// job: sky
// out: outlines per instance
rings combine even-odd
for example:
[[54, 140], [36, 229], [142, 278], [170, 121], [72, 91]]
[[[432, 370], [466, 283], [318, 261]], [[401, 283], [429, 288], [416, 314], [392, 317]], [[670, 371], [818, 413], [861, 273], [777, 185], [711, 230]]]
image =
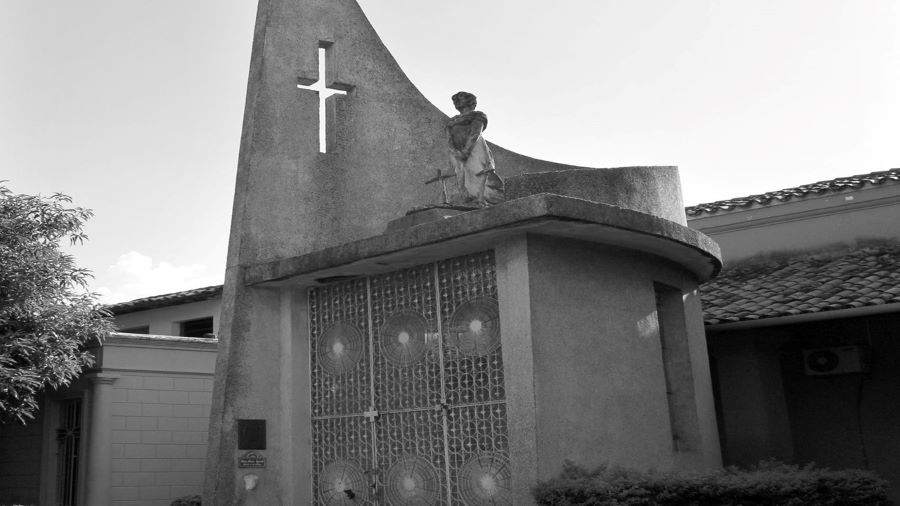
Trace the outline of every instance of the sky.
[[[679, 165], [686, 205], [749, 195], [838, 177], [900, 167], [900, 2], [891, 0], [457, 0], [448, 3], [417, 0], [359, 0], [364, 11], [411, 81], [444, 112], [454, 113], [449, 97], [459, 89], [474, 92], [491, 122], [485, 137], [501, 146], [534, 157], [583, 166]], [[253, 0], [0, 0], [0, 180], [16, 193], [65, 193], [96, 214], [86, 225], [89, 241], [68, 251], [96, 275], [91, 287], [107, 303], [222, 283], [256, 5]]]

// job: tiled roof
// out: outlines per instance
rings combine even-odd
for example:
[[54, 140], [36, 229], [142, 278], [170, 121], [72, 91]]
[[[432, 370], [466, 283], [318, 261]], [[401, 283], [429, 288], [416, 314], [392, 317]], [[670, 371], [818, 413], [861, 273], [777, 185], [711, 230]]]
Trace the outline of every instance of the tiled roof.
[[108, 305], [105, 308], [117, 315], [139, 311], [153, 309], [175, 305], [208, 300], [221, 297], [223, 285], [216, 285], [207, 287], [184, 291], [148, 297], [125, 302]]
[[806, 185], [769, 192], [763, 194], [725, 200], [691, 206], [684, 209], [688, 216], [696, 216], [706, 213], [714, 213], [749, 207], [755, 204], [764, 206], [772, 203], [850, 189], [858, 189], [868, 185], [879, 185], [891, 181], [900, 182], [900, 167], [889, 170], [822, 181]]
[[719, 276], [701, 287], [705, 323], [709, 325], [870, 306], [900, 303], [900, 243], [865, 246], [854, 250], [834, 251], [800, 255], [785, 259], [746, 265], [724, 270]]

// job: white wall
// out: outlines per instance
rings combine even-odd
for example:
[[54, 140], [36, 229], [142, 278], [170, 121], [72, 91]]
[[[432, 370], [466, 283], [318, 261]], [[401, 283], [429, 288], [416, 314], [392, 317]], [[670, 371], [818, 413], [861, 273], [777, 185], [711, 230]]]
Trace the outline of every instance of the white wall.
[[719, 243], [727, 267], [729, 263], [760, 254], [794, 250], [812, 250], [837, 244], [856, 245], [858, 241], [870, 239], [900, 239], [900, 183], [885, 183], [879, 186], [868, 186], [858, 190], [848, 190], [769, 204], [765, 206], [758, 205], [688, 218], [688, 225], [710, 236]]
[[206, 339], [121, 334], [110, 339], [101, 350], [103, 372], [120, 376], [113, 384], [111, 432], [112, 454], [112, 505], [117, 506], [169, 506], [176, 497], [202, 493], [207, 436], [217, 341]]
[[219, 319], [220, 297], [213, 300], [203, 301], [180, 305], [123, 314], [115, 317], [116, 324], [119, 329], [125, 329], [145, 326], [149, 326], [149, 334], [176, 336], [180, 335], [180, 322], [195, 319], [212, 316], [214, 332], [218, 332]]
[[206, 450], [208, 418], [211, 399], [212, 377], [199, 375], [171, 374], [167, 375], [146, 373], [124, 375], [114, 383], [112, 411], [112, 498], [114, 506], [169, 506], [172, 500], [180, 496], [201, 493]]

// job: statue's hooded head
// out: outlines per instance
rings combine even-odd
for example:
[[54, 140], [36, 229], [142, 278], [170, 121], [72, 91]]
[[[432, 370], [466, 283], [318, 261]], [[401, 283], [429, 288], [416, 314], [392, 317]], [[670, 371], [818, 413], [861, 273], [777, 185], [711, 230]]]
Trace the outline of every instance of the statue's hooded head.
[[477, 99], [475, 95], [464, 91], [460, 91], [452, 96], [451, 98], [453, 102], [454, 106], [458, 111], [462, 111], [463, 108], [471, 107], [473, 110], [477, 105]]

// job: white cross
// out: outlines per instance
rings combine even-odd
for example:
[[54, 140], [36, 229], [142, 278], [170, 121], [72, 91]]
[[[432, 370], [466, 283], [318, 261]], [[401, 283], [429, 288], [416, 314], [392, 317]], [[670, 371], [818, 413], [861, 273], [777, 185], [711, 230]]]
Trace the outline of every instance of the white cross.
[[320, 153], [324, 153], [328, 152], [328, 148], [334, 146], [333, 135], [327, 128], [326, 121], [329, 106], [333, 107], [332, 103], [327, 105], [326, 100], [333, 95], [346, 95], [351, 86], [334, 83], [335, 88], [329, 88], [326, 84], [327, 75], [326, 72], [326, 63], [327, 49], [332, 46], [321, 42], [318, 51], [318, 57], [319, 79], [315, 81], [304, 78], [299, 78], [297, 87], [301, 89], [316, 91], [319, 97], [319, 149]]

